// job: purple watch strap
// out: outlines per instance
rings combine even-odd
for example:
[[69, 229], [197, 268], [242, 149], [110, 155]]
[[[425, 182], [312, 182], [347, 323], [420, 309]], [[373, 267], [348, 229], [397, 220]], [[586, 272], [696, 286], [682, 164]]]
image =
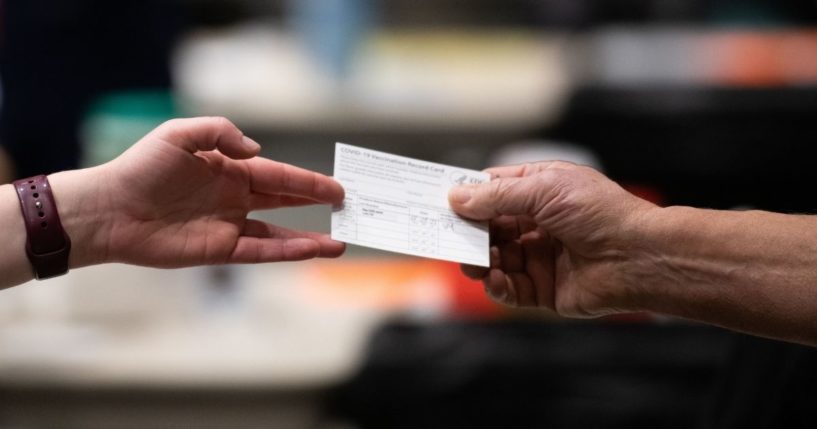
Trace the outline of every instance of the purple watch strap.
[[27, 233], [26, 252], [34, 270], [35, 277], [40, 280], [62, 275], [68, 272], [69, 258], [71, 242], [61, 223], [50, 185], [46, 176], [42, 175], [16, 181], [14, 185], [19, 199]]

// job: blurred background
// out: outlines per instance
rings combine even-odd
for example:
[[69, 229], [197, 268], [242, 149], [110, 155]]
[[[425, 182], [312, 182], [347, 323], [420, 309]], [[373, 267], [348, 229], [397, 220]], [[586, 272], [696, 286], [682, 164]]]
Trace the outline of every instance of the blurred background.
[[[491, 165], [547, 159], [566, 159], [597, 167], [635, 193], [660, 204], [813, 213], [817, 124], [817, 2], [810, 0], [28, 0], [4, 0], [0, 28], [0, 181], [109, 161], [162, 121], [175, 116], [224, 115], [261, 143], [264, 156], [331, 174], [335, 141], [478, 169]], [[607, 427], [816, 427], [817, 359], [814, 349], [741, 336], [722, 330], [646, 314], [583, 322], [561, 320], [544, 311], [513, 311], [493, 305], [484, 297], [481, 286], [462, 277], [456, 265], [353, 248], [338, 261], [163, 271], [114, 265], [77, 270], [64, 277], [0, 292], [0, 428], [228, 428]], [[257, 217], [292, 227], [329, 231], [328, 207], [257, 213]]]

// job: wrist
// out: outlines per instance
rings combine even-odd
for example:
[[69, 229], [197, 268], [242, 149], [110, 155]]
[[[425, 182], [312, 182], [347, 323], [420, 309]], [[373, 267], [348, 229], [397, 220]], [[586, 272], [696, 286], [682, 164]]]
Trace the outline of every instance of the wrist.
[[705, 300], [703, 296], [695, 298], [694, 295], [702, 291], [712, 290], [707, 285], [713, 281], [716, 273], [712, 272], [705, 248], [713, 243], [707, 237], [707, 225], [718, 221], [705, 210], [682, 206], [673, 206], [653, 209], [645, 218], [639, 234], [637, 273], [638, 285], [633, 300], [637, 311], [646, 311], [683, 316], [685, 303], [692, 299]]
[[619, 248], [622, 254], [619, 274], [623, 276], [614, 281], [620, 287], [614, 307], [621, 312], [661, 312], [659, 304], [670, 290], [676, 289], [681, 282], [675, 264], [673, 246], [678, 246], [681, 232], [685, 223], [689, 222], [690, 211], [696, 210], [688, 207], [662, 207], [654, 206], [631, 217], [619, 235], [622, 239]]
[[4, 252], [0, 252], [0, 290], [12, 286], [26, 282], [33, 278], [33, 271], [26, 256], [26, 241], [27, 237], [25, 223], [20, 208], [20, 204], [15, 189], [11, 184], [0, 186], [0, 224], [4, 233], [4, 240], [3, 244]]
[[108, 260], [108, 237], [110, 229], [109, 222], [111, 216], [107, 206], [107, 198], [102, 186], [105, 181], [105, 171], [101, 166], [87, 169], [67, 171], [49, 175], [48, 177], [63, 227], [72, 241], [72, 247], [68, 264], [71, 269], [104, 263]]

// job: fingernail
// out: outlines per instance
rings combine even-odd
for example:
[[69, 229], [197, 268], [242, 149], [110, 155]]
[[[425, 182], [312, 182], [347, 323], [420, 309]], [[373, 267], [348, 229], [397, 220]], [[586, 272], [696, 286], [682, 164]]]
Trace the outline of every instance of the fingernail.
[[504, 288], [499, 290], [496, 290], [490, 286], [486, 285], [484, 289], [487, 295], [496, 302], [504, 304], [506, 301], [508, 296], [507, 292]]
[[256, 142], [250, 138], [245, 136], [243, 136], [242, 140], [245, 145], [253, 150], [260, 150], [261, 147], [259, 143]]
[[449, 194], [450, 199], [454, 202], [460, 204], [464, 204], [468, 202], [472, 197], [473, 191], [470, 187], [462, 186], [457, 186], [459, 187], [452, 188]]

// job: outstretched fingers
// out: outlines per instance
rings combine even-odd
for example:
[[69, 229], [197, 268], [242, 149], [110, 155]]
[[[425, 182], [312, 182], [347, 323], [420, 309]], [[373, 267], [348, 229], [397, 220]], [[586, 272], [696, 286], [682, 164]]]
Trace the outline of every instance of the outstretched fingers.
[[320, 246], [315, 240], [304, 238], [278, 239], [265, 239], [253, 237], [240, 237], [237, 242], [233, 251], [229, 258], [228, 263], [247, 264], [273, 262], [298, 261], [311, 259], [317, 257], [320, 252]]
[[265, 210], [289, 207], [299, 207], [320, 204], [324, 204], [324, 202], [314, 200], [314, 199], [279, 194], [273, 195], [259, 194], [255, 193], [250, 195], [250, 211], [261, 210]]
[[258, 263], [305, 260], [319, 257], [332, 258], [341, 256], [345, 250], [345, 244], [333, 240], [326, 235], [321, 233], [297, 231], [279, 227], [256, 220], [251, 219], [246, 221], [242, 235], [238, 240], [228, 262], [233, 263]]
[[343, 201], [345, 195], [342, 186], [335, 180], [322, 174], [290, 165], [263, 158], [255, 158], [247, 161], [250, 170], [251, 180], [251, 191], [256, 194], [271, 196], [284, 195], [298, 198], [289, 202], [300, 204], [310, 200], [316, 203], [339, 204]]

